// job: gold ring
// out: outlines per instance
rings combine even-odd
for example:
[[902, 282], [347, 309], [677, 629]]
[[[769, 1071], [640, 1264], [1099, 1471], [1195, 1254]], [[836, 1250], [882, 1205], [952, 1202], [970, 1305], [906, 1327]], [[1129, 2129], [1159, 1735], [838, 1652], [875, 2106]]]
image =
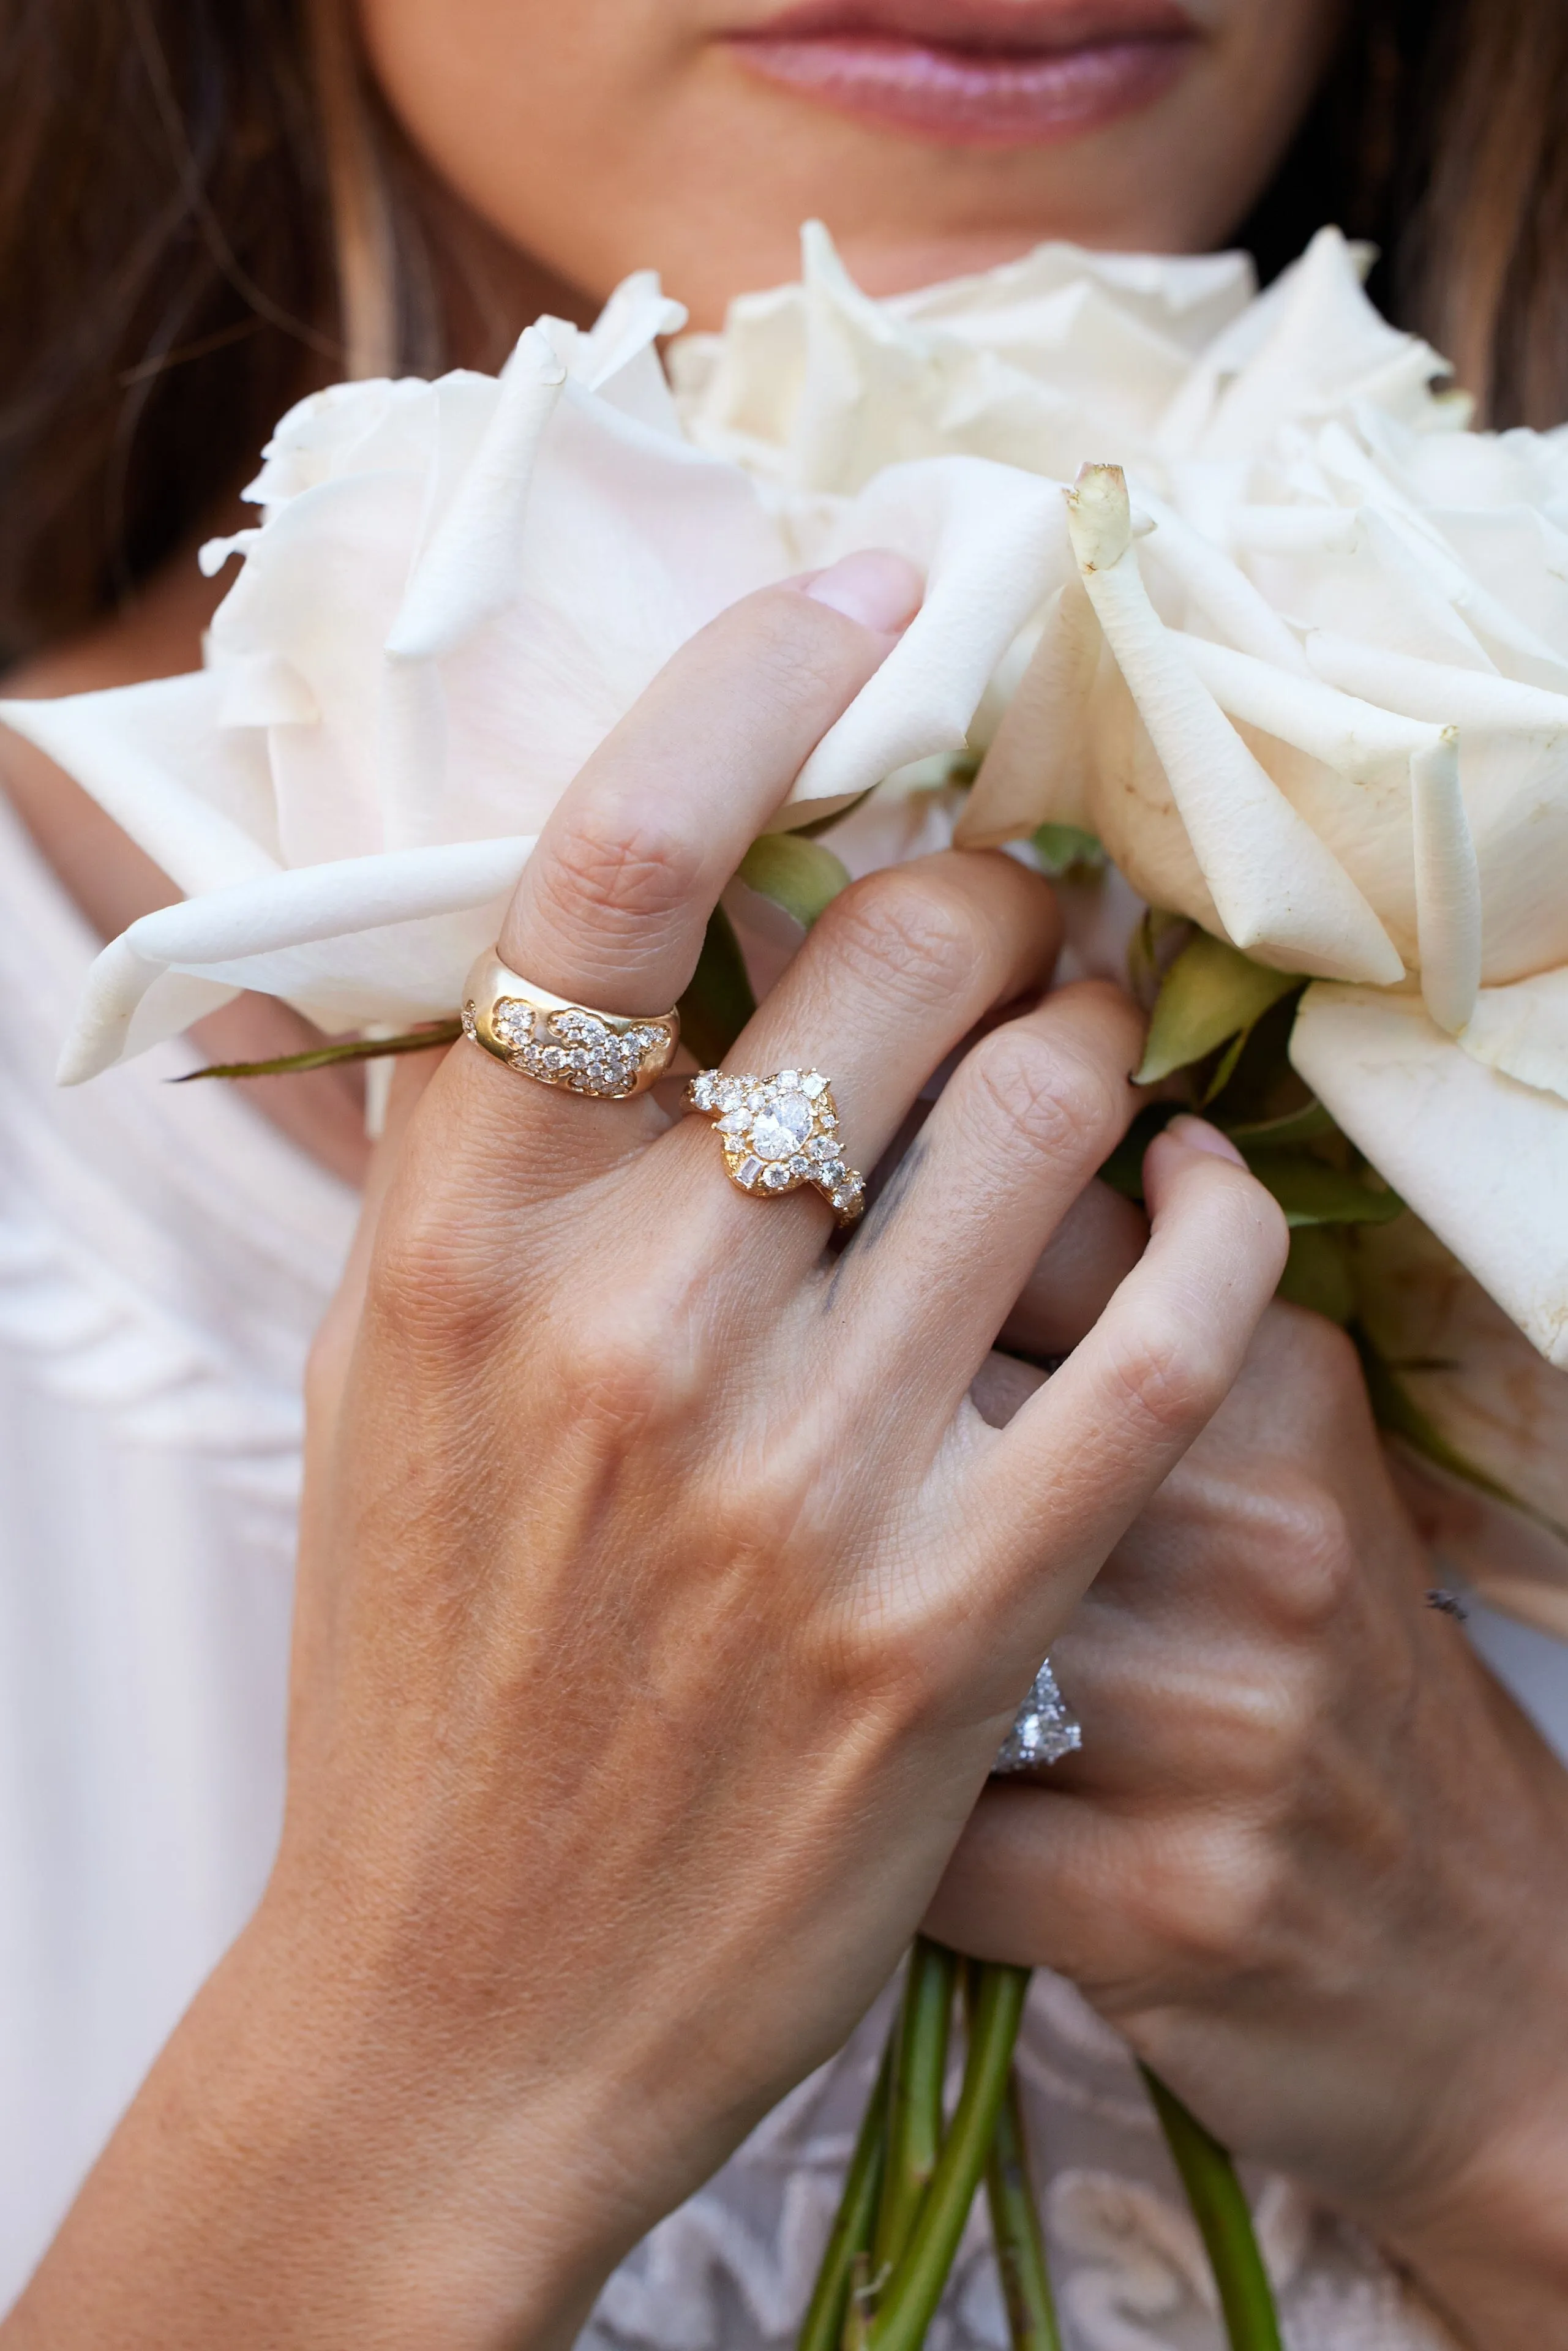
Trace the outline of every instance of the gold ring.
[[689, 1081], [686, 1096], [691, 1108], [714, 1120], [723, 1146], [726, 1172], [736, 1186], [752, 1196], [773, 1197], [812, 1184], [826, 1196], [841, 1225], [851, 1225], [864, 1212], [864, 1179], [844, 1161], [831, 1086], [821, 1071], [784, 1070], [766, 1078], [707, 1070]]
[[563, 999], [514, 973], [492, 949], [476, 961], [465, 982], [461, 1024], [467, 1037], [507, 1065], [546, 1084], [606, 1099], [624, 1099], [648, 1090], [666, 1070], [679, 1038], [679, 1018], [676, 1009], [649, 1018], [622, 1017]]

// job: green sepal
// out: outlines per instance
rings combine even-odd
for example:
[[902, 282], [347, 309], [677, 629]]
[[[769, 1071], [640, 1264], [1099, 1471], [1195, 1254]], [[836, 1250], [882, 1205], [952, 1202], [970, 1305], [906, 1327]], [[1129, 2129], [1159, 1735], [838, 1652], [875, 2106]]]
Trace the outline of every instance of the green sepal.
[[1339, 1130], [1332, 1115], [1320, 1102], [1313, 1100], [1300, 1109], [1273, 1119], [1225, 1124], [1225, 1132], [1244, 1152], [1251, 1147], [1293, 1146], [1337, 1134]]
[[1356, 1308], [1355, 1288], [1344, 1236], [1332, 1226], [1302, 1225], [1291, 1229], [1288, 1259], [1276, 1294], [1285, 1301], [1309, 1310], [1344, 1328], [1353, 1321]]
[[1304, 984], [1300, 975], [1278, 972], [1255, 963], [1228, 945], [1201, 931], [1182, 949], [1162, 979], [1154, 1008], [1143, 1061], [1135, 1075], [1135, 1083], [1150, 1084], [1203, 1058], [1251, 1027], [1275, 1002]]
[[716, 906], [709, 921], [695, 971], [678, 1005], [682, 1027], [682, 1040], [702, 1065], [714, 1066], [723, 1060], [755, 1011], [755, 1000], [741, 951], [733, 928], [722, 907]]
[[1097, 836], [1077, 826], [1050, 822], [1040, 825], [1029, 838], [1047, 877], [1058, 879], [1076, 872], [1096, 871], [1107, 863], [1107, 854]]
[[1228, 1085], [1242, 1054], [1253, 1033], [1252, 1024], [1238, 1032], [1221, 1055], [1202, 1093], [1202, 1105], [1207, 1108]]
[[1256, 1147], [1243, 1151], [1250, 1171], [1268, 1189], [1284, 1211], [1288, 1227], [1335, 1226], [1387, 1223], [1403, 1212], [1404, 1202], [1390, 1189], [1374, 1189], [1361, 1176], [1342, 1170], [1304, 1151]]
[[181, 1074], [168, 1082], [179, 1084], [209, 1079], [241, 1080], [280, 1074], [300, 1073], [339, 1064], [375, 1060], [443, 1048], [454, 1042], [462, 1033], [462, 1020], [456, 1018], [428, 1024], [412, 1031], [383, 1038], [357, 1038], [326, 1044], [297, 1054], [246, 1062], [210, 1065]]
[[809, 931], [831, 902], [848, 885], [851, 876], [843, 862], [830, 849], [798, 833], [764, 834], [754, 842], [738, 869], [738, 879], [777, 905]]

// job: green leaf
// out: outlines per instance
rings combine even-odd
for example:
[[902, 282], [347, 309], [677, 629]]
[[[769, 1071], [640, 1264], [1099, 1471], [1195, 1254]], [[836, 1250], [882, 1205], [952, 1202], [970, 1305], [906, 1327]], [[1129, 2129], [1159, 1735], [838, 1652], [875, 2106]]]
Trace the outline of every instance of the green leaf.
[[1344, 1235], [1330, 1225], [1298, 1226], [1291, 1230], [1288, 1259], [1276, 1295], [1291, 1303], [1311, 1310], [1343, 1328], [1353, 1321], [1356, 1303], [1354, 1287]]
[[1165, 951], [1173, 934], [1179, 934], [1185, 939], [1193, 935], [1194, 928], [1186, 917], [1149, 905], [1137, 925], [1126, 948], [1127, 986], [1141, 1005], [1151, 1008], [1158, 992], [1164, 972], [1176, 958]]
[[1047, 875], [1056, 879], [1076, 871], [1100, 869], [1107, 862], [1106, 852], [1097, 837], [1083, 829], [1067, 824], [1043, 823], [1029, 837]]
[[755, 1001], [741, 951], [733, 928], [722, 908], [716, 906], [708, 923], [705, 942], [693, 979], [679, 1002], [683, 1040], [705, 1067], [721, 1061], [756, 1009]]
[[1270, 1120], [1228, 1124], [1225, 1130], [1231, 1140], [1245, 1150], [1250, 1146], [1291, 1146], [1337, 1134], [1339, 1131], [1331, 1114], [1322, 1103], [1314, 1100], [1298, 1110]]
[[1253, 1149], [1245, 1153], [1249, 1169], [1284, 1209], [1288, 1226], [1300, 1227], [1388, 1222], [1403, 1212], [1404, 1202], [1393, 1191], [1374, 1189], [1360, 1175], [1344, 1172], [1301, 1150]]
[[337, 1064], [373, 1060], [442, 1048], [453, 1043], [462, 1033], [461, 1019], [456, 1019], [428, 1024], [415, 1030], [386, 1038], [358, 1038], [327, 1044], [297, 1054], [254, 1061], [211, 1065], [182, 1074], [169, 1082], [179, 1084], [207, 1079], [241, 1080], [271, 1075], [304, 1072]]
[[1381, 1428], [1404, 1441], [1414, 1451], [1467, 1484], [1517, 1510], [1563, 1540], [1568, 1540], [1568, 1530], [1486, 1473], [1453, 1446], [1416, 1402], [1399, 1378], [1396, 1367], [1381, 1354], [1362, 1323], [1352, 1323], [1349, 1331], [1360, 1354], [1374, 1417]]
[[1203, 1091], [1202, 1102], [1205, 1108], [1223, 1092], [1233, 1076], [1241, 1055], [1253, 1033], [1253, 1027], [1249, 1024], [1236, 1035], [1221, 1055], [1213, 1073]]
[[1201, 932], [1180, 952], [1159, 985], [1143, 1062], [1134, 1082], [1149, 1084], [1200, 1059], [1251, 1026], [1270, 1007], [1303, 984], [1300, 976], [1274, 971], [1253, 962], [1228, 944]]
[[848, 885], [851, 877], [845, 865], [831, 851], [796, 833], [765, 834], [753, 843], [738, 870], [738, 878], [810, 930], [831, 900]]

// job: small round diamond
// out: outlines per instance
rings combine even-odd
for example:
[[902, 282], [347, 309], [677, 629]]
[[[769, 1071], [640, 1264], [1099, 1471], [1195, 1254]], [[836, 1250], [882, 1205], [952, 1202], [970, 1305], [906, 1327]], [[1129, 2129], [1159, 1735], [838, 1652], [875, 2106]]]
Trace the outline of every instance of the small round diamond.
[[768, 1188], [782, 1189], [791, 1181], [789, 1171], [787, 1167], [777, 1165], [770, 1165], [764, 1170], [762, 1181]]

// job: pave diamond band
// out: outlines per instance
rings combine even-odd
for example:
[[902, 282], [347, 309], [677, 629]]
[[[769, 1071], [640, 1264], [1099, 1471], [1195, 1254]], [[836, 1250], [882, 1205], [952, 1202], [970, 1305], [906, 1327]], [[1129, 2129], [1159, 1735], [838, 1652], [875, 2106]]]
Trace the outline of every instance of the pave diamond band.
[[679, 1018], [674, 1009], [652, 1018], [626, 1018], [594, 1009], [558, 997], [520, 977], [492, 951], [477, 959], [465, 982], [461, 1024], [466, 1036], [509, 1067], [549, 1085], [600, 1098], [622, 1100], [647, 1090], [666, 1070], [679, 1037]]
[[831, 1086], [820, 1071], [784, 1070], [766, 1078], [706, 1070], [689, 1081], [686, 1098], [691, 1108], [714, 1121], [723, 1146], [726, 1172], [738, 1188], [756, 1197], [779, 1196], [810, 1184], [823, 1193], [841, 1225], [852, 1224], [864, 1211], [864, 1179], [844, 1161]]
[[1077, 1717], [1061, 1697], [1049, 1656], [1042, 1663], [1029, 1693], [992, 1766], [993, 1773], [1005, 1775], [1054, 1763], [1082, 1746], [1082, 1730]]

